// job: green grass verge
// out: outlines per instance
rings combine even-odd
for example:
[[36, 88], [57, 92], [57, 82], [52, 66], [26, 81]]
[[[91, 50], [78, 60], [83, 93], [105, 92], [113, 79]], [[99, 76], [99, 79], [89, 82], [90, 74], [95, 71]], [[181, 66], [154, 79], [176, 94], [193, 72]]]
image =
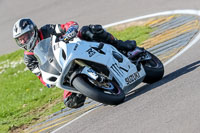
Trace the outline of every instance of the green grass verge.
[[[23, 53], [22, 49], [17, 51], [6, 55], [0, 56], [0, 115], [0, 132], [7, 132], [15, 129], [19, 127], [23, 128], [31, 124], [34, 124], [38, 119], [43, 118], [43, 119], [50, 114], [57, 111], [65, 107], [62, 101], [62, 96], [63, 90], [56, 88], [47, 88], [43, 86], [34, 74], [27, 70], [23, 62]], [[107, 30], [112, 33], [116, 38], [123, 40], [134, 39], [140, 44], [145, 40], [149, 38], [149, 34], [152, 30], [151, 28], [144, 26], [139, 26], [135, 27], [130, 27], [126, 29], [119, 31], [112, 29]]]
[[146, 26], [132, 26], [130, 27], [125, 29], [119, 30], [116, 28], [109, 28], [108, 31], [113, 34], [113, 36], [117, 38], [118, 39], [125, 41], [126, 40], [136, 40], [138, 46], [141, 45], [142, 42], [146, 40], [150, 37], [150, 33], [154, 30], [150, 27]]
[[58, 100], [62, 101], [62, 90], [54, 88], [47, 88], [43, 86], [34, 74], [27, 70], [23, 62], [23, 51], [21, 50], [16, 51], [16, 52], [6, 55], [0, 57], [0, 94], [0, 132], [6, 132], [9, 130], [14, 129], [21, 126], [25, 124], [28, 125], [34, 120], [38, 120], [41, 116], [50, 114], [64, 107], [63, 103], [61, 102], [55, 107], [58, 109], [52, 108], [48, 109], [54, 101], [60, 99]]

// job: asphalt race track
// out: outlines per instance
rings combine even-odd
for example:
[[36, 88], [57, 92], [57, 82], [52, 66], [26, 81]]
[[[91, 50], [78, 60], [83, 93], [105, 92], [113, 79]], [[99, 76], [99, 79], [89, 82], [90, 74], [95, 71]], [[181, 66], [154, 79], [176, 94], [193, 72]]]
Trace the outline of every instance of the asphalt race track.
[[[148, 132], [153, 133], [198, 133], [200, 130], [200, 84], [200, 78], [199, 74], [200, 70], [200, 60], [199, 56], [200, 42], [198, 42], [183, 54], [165, 66], [165, 77], [160, 81], [151, 85], [141, 87], [138, 93], [130, 95], [124, 103], [115, 107], [111, 106], [102, 106], [68, 125], [65, 127], [57, 131], [61, 133], [66, 132], [83, 132], [87, 133], [102, 132], [113, 132], [117, 133], [126, 132], [144, 133]], [[74, 20], [79, 22], [80, 26], [92, 23], [92, 24], [97, 23], [105, 25], [111, 23], [139, 16], [171, 10], [182, 9], [190, 9], [199, 10], [200, 0], [167, 0], [156, 0], [152, 1], [144, 0], [137, 1], [129, 0], [119, 1], [121, 0], [101, 0], [97, 1], [87, 0], [84, 1], [72, 0], [67, 1], [63, 0], [58, 1], [54, 0], [45, 0], [41, 1], [37, 0], [31, 1], [24, 1], [26, 0], [16, 1], [0, 0], [0, 25], [0, 39], [1, 43], [0, 48], [0, 54], [8, 53], [18, 49], [12, 37], [12, 25], [21, 17], [30, 17], [37, 23], [39, 27], [47, 23], [64, 23], [67, 21]]]

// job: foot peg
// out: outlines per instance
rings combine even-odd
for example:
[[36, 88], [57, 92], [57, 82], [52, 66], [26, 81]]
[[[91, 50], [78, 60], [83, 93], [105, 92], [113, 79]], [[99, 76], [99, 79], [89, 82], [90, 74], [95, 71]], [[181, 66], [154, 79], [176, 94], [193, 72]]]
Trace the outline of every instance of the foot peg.
[[140, 54], [144, 52], [144, 48], [142, 48], [136, 47], [133, 51], [129, 51], [127, 54], [128, 58], [132, 59]]

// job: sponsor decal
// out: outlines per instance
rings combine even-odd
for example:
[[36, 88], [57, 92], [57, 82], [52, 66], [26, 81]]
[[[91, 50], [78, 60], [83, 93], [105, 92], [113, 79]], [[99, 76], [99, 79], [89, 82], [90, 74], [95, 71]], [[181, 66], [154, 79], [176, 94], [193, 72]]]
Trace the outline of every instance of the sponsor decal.
[[125, 80], [128, 85], [139, 79], [141, 77], [139, 73], [140, 72], [136, 72], [132, 74], [126, 78], [125, 79]]
[[123, 76], [123, 72], [119, 67], [117, 64], [117, 63], [114, 64], [113, 65], [112, 63], [111, 68], [117, 75], [122, 76]]
[[74, 51], [76, 51], [79, 44], [77, 42], [74, 48]]
[[53, 50], [59, 49], [57, 48], [61, 48], [60, 47], [58, 42], [57, 44], [55, 44], [53, 48], [55, 49]]
[[91, 48], [86, 51], [88, 53], [89, 57], [91, 57], [97, 52], [93, 49]]
[[[124, 68], [120, 66], [119, 67], [117, 63], [116, 63], [111, 65], [111, 69], [117, 74], [120, 76], [123, 76], [124, 73], [125, 72], [128, 72], [130, 68], [129, 64], [128, 67], [128, 69]], [[124, 71], [124, 72], [123, 72], [123, 71]]]

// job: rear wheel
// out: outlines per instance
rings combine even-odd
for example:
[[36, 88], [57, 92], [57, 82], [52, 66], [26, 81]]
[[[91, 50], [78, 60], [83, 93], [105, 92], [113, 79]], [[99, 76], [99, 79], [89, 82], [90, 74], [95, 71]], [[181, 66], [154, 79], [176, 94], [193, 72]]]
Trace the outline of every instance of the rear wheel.
[[115, 82], [111, 81], [106, 81], [103, 83], [101, 83], [95, 80], [90, 79], [90, 78], [85, 75], [77, 75], [72, 82], [73, 86], [83, 94], [88, 97], [94, 100], [102, 103], [111, 105], [115, 105], [119, 104], [123, 102], [125, 98], [125, 95], [123, 91]]
[[147, 51], [147, 55], [148, 54], [150, 55], [152, 59], [150, 60], [144, 61], [142, 62], [144, 69], [146, 73], [146, 76], [144, 80], [143, 81], [143, 82], [148, 83], [153, 83], [161, 79], [162, 79], [162, 78], [164, 74], [164, 67], [161, 61], [154, 55]]

